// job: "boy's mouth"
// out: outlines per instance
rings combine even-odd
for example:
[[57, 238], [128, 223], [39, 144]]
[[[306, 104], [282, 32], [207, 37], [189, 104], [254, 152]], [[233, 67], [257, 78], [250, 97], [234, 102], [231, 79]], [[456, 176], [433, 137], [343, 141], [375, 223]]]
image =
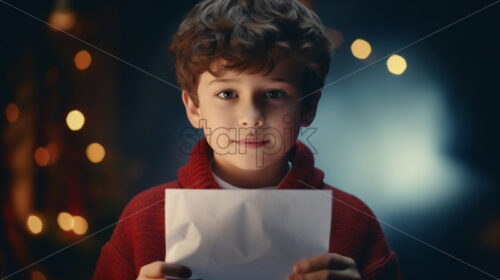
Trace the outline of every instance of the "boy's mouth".
[[263, 146], [269, 142], [269, 140], [252, 138], [248, 138], [246, 139], [242, 139], [238, 141], [233, 140], [233, 142], [238, 143], [236, 144], [243, 145], [249, 147], [254, 147], [254, 148]]
[[270, 141], [266, 139], [262, 139], [249, 137], [247, 138], [241, 139], [238, 141], [232, 140], [239, 143], [257, 143], [266, 142]]

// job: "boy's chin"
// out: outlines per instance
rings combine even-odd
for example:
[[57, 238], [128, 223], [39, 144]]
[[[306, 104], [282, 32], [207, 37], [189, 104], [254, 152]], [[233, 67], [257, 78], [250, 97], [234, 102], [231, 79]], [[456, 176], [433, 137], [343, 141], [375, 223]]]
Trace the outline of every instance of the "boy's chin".
[[240, 155], [236, 156], [233, 156], [229, 158], [225, 158], [227, 162], [241, 170], [248, 171], [259, 171], [269, 167], [275, 163], [279, 158], [268, 157], [266, 156], [258, 158], [259, 157], [244, 155]]

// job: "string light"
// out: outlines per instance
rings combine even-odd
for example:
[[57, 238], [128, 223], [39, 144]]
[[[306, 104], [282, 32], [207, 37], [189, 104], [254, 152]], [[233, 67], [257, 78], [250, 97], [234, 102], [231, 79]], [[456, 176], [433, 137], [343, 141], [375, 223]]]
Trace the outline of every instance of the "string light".
[[386, 63], [388, 69], [391, 73], [396, 75], [400, 75], [406, 71], [407, 65], [406, 60], [402, 57], [398, 55], [394, 54], [395, 55], [390, 56]]
[[48, 21], [52, 30], [57, 31], [61, 30], [63, 31], [67, 31], [73, 28], [73, 27], [75, 23], [75, 17], [74, 13], [70, 10], [65, 10], [57, 9], [51, 13], [48, 19]]
[[66, 118], [66, 123], [70, 130], [75, 131], [80, 130], [83, 126], [85, 122], [85, 118], [83, 114], [79, 111], [77, 110], [73, 110], [69, 112]]
[[43, 223], [41, 219], [38, 216], [34, 215], [30, 215], [28, 218], [26, 223], [29, 231], [33, 234], [36, 234], [34, 235], [41, 233], [41, 232], [43, 228]]
[[75, 223], [74, 219], [72, 215], [66, 212], [62, 212], [58, 215], [57, 220], [58, 224], [62, 230], [67, 231], [68, 231], [72, 230], [75, 224]]
[[10, 103], [6, 108], [6, 110], [5, 112], [7, 120], [11, 123], [13, 123], [18, 119], [19, 115], [19, 110], [18, 106], [14, 103]]
[[77, 52], [74, 58], [74, 62], [77, 69], [82, 70], [83, 70], [87, 69], [90, 65], [92, 61], [92, 58], [89, 52], [85, 50], [79, 50], [81, 51]]
[[86, 154], [90, 162], [91, 161], [93, 163], [97, 163], [101, 162], [104, 158], [105, 154], [105, 150], [103, 146], [100, 144], [96, 142], [94, 142], [89, 145], [86, 150]]
[[371, 48], [370, 44], [366, 41], [362, 39], [356, 39], [351, 45], [351, 51], [354, 57], [358, 58], [359, 59], [366, 59], [371, 53]]
[[80, 216], [74, 216], [74, 225], [73, 230], [76, 234], [81, 235], [85, 234], [87, 232], [88, 228], [88, 224], [85, 218], [84, 218]]
[[44, 274], [41, 272], [36, 270], [31, 273], [31, 280], [46, 280], [46, 278]]
[[49, 152], [46, 148], [42, 147], [40, 147], [36, 149], [34, 156], [36, 162], [39, 166], [44, 167], [48, 165], [50, 161], [50, 156]]

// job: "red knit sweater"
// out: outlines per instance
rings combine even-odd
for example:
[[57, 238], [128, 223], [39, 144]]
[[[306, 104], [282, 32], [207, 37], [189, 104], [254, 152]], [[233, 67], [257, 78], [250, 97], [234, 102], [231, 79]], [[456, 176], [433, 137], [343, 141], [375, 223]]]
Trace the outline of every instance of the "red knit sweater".
[[[192, 150], [189, 162], [177, 171], [178, 180], [174, 181], [145, 190], [132, 199], [123, 212], [114, 230], [112, 237], [103, 247], [96, 268], [93, 279], [136, 279], [141, 267], [154, 261], [165, 261], [164, 194], [166, 188], [213, 189], [221, 189], [213, 177], [209, 165], [209, 160], [214, 155], [204, 136]], [[298, 140], [288, 154], [292, 164], [292, 169], [277, 189], [312, 189], [299, 181], [305, 182], [317, 189], [331, 189], [333, 194], [331, 232], [329, 251], [354, 258], [363, 279], [403, 279], [396, 255], [389, 247], [380, 226], [371, 210], [359, 199], [323, 182], [324, 174], [321, 170], [314, 167], [314, 159], [310, 149]]]

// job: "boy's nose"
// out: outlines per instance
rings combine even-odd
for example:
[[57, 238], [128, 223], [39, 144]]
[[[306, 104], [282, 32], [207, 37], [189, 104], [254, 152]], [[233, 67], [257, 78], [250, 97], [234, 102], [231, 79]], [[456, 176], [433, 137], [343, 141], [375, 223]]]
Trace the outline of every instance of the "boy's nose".
[[[262, 121], [256, 121], [253, 126], [258, 127], [262, 125]], [[251, 126], [252, 122], [248, 123], [249, 122], [242, 122], [241, 125], [244, 126]]]
[[259, 127], [263, 125], [263, 120], [261, 116], [260, 115], [252, 116], [250, 116], [246, 115], [240, 118], [240, 124], [241, 126], [250, 127]]
[[263, 121], [263, 116], [259, 109], [254, 105], [256, 104], [251, 104], [247, 106], [245, 106], [244, 111], [243, 109], [239, 118], [239, 123], [241, 126], [250, 127], [259, 127], [263, 125], [264, 119]]

